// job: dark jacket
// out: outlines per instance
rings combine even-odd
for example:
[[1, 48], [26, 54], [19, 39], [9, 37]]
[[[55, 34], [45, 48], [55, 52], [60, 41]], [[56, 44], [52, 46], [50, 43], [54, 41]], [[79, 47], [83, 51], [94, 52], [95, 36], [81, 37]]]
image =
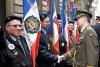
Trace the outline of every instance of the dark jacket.
[[100, 23], [98, 23], [92, 26], [95, 31], [96, 31], [98, 37], [99, 45], [100, 43]]
[[61, 55], [65, 53], [66, 53], [67, 48], [66, 50], [67, 43], [65, 39], [63, 34], [60, 34], [59, 42], [59, 46], [60, 54]]
[[0, 29], [0, 67], [4, 67], [4, 62], [3, 64], [4, 60], [3, 51], [5, 48], [5, 43], [3, 37], [4, 39], [4, 31]]
[[[21, 44], [22, 44], [22, 48], [19, 43], [18, 45], [18, 42], [14, 41], [10, 36], [6, 34], [4, 37], [5, 43], [6, 41], [7, 39], [9, 42], [10, 44], [8, 44], [7, 43], [3, 44], [6, 45], [5, 49], [3, 49], [2, 54], [4, 58], [3, 63], [4, 66], [1, 67], [32, 67], [32, 62], [30, 54], [26, 41], [24, 37], [20, 36], [19, 36]], [[13, 50], [12, 47], [9, 48], [9, 45], [11, 46], [10, 43], [11, 45], [12, 43], [15, 47]], [[1, 66], [1, 65], [0, 64], [0, 66]]]
[[50, 50], [49, 46], [50, 46], [47, 42], [47, 38], [46, 34], [42, 31], [41, 32], [40, 42], [38, 55], [36, 59], [37, 67], [53, 67], [54, 65], [54, 63], [56, 63], [58, 59], [57, 56], [53, 55]]
[[96, 32], [98, 37], [99, 47], [99, 58], [98, 67], [100, 67], [100, 23], [98, 23], [92, 26], [93, 28]]

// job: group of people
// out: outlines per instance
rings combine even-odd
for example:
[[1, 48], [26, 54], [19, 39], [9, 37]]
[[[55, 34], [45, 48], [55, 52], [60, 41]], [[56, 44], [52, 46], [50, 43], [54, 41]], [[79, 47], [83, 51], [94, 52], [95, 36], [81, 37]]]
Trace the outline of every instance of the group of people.
[[[77, 10], [76, 12], [76, 16], [75, 21], [77, 22], [79, 31], [79, 37], [77, 41], [74, 41], [73, 36], [74, 32], [73, 34], [74, 26], [74, 22], [70, 21], [69, 21], [68, 25], [70, 32], [70, 49], [71, 50], [67, 51], [66, 50], [67, 43], [64, 36], [61, 32], [61, 18], [59, 13], [57, 16], [57, 24], [59, 31], [59, 50], [60, 54], [58, 55], [53, 54], [52, 51], [52, 45], [48, 40], [50, 39], [48, 39], [46, 30], [50, 24], [49, 22], [49, 18], [48, 18], [47, 14], [42, 14], [40, 15], [41, 27], [41, 32], [39, 46], [38, 54], [36, 58], [36, 67], [99, 67], [100, 60], [98, 60], [99, 58], [99, 49], [100, 41], [99, 37], [100, 33], [99, 30], [100, 26], [99, 26], [100, 24], [98, 23], [97, 24], [91, 27], [89, 24], [90, 24], [90, 20], [92, 16], [91, 14], [85, 11]], [[31, 53], [27, 44], [25, 37], [21, 35], [23, 31], [22, 18], [15, 16], [9, 16], [7, 17], [6, 17], [2, 25], [2, 28], [0, 30], [0, 66], [3, 67], [33, 67]], [[100, 22], [100, 16], [96, 19], [98, 21], [96, 22]]]

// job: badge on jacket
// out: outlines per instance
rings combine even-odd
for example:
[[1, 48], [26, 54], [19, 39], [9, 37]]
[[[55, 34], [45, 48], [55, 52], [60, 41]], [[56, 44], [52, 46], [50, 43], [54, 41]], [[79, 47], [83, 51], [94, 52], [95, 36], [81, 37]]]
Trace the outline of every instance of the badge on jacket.
[[13, 44], [8, 44], [8, 48], [12, 51], [14, 55], [18, 55], [18, 53], [15, 49], [15, 45]]
[[14, 44], [8, 44], [8, 47], [10, 50], [14, 50], [15, 48]]

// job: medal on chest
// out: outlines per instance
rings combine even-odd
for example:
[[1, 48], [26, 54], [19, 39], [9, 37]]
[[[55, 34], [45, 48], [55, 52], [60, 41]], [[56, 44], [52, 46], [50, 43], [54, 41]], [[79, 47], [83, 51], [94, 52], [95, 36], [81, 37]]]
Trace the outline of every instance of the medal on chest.
[[15, 55], [18, 55], [18, 53], [16, 49], [15, 50], [15, 45], [13, 44], [8, 44], [8, 47], [10, 51], [13, 51], [11, 52]]

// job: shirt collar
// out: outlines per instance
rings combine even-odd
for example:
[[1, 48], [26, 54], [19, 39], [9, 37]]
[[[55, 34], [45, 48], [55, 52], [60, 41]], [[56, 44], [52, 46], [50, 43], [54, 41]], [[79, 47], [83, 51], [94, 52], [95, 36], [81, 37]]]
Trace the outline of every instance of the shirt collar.
[[18, 36], [17, 38], [12, 36], [11, 34], [10, 36], [14, 41], [18, 40], [16, 39], [19, 38]]
[[46, 33], [45, 29], [42, 28], [41, 30], [46, 34]]
[[86, 25], [82, 27], [81, 32], [85, 29], [88, 25]]

